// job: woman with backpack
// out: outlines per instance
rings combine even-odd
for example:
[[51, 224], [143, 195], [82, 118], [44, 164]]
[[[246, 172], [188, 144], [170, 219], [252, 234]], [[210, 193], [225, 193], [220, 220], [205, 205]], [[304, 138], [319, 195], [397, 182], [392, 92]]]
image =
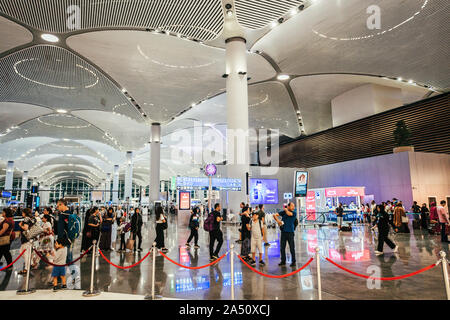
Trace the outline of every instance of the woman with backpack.
[[190, 243], [193, 238], [195, 243], [194, 248], [196, 249], [200, 248], [198, 245], [198, 238], [199, 220], [200, 218], [199, 213], [199, 209], [198, 207], [193, 210], [192, 209], [189, 223], [189, 227], [191, 231], [190, 235], [186, 243], [186, 247], [190, 249]]
[[[6, 265], [12, 264], [12, 257], [10, 252], [11, 238], [11, 233], [14, 233], [14, 228], [13, 211], [8, 208], [4, 208], [2, 212], [3, 221], [0, 224], [0, 261], [4, 256], [6, 260]], [[10, 267], [4, 271], [11, 270], [12, 266]]]
[[156, 238], [155, 240], [156, 244], [156, 248], [161, 250], [164, 253], [168, 252], [168, 250], [165, 246], [164, 241], [164, 230], [167, 229], [167, 222], [165, 217], [164, 216], [162, 207], [158, 206], [155, 210], [156, 216]]

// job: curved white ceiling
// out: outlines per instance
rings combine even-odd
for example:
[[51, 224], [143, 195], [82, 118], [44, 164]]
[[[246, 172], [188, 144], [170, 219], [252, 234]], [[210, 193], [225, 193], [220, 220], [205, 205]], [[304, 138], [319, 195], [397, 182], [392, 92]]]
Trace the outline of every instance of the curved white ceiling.
[[[376, 3], [371, 0], [316, 0], [307, 10], [275, 28], [258, 42], [253, 48], [264, 51], [276, 61], [284, 72], [292, 74], [333, 73], [340, 72], [382, 75], [409, 79], [443, 89], [450, 89], [450, 79], [447, 68], [442, 68], [450, 59], [448, 47], [450, 30], [448, 19], [450, 12], [448, 1], [438, 0], [380, 1]], [[375, 3], [381, 8], [381, 29], [368, 30], [367, 23], [369, 16], [366, 12], [367, 8]]]

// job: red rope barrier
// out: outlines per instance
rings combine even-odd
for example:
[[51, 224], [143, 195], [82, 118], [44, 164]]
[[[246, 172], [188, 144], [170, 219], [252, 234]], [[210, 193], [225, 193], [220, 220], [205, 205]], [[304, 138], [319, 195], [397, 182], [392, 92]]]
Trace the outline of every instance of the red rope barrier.
[[212, 265], [217, 263], [225, 257], [228, 253], [226, 253], [214, 261], [206, 265], [198, 267], [190, 267], [180, 264], [175, 261], [171, 259], [163, 253], [160, 250], [160, 254], [168, 260], [176, 265], [184, 268], [193, 270], [205, 268]]
[[61, 265], [59, 265], [49, 262], [45, 257], [40, 254], [40, 252], [35, 249], [34, 250], [36, 254], [37, 254], [40, 259], [49, 265], [59, 267], [63, 267], [71, 265], [75, 263], [81, 259], [90, 251], [92, 247], [90, 248], [80, 255], [81, 256], [71, 262]]
[[26, 249], [22, 251], [22, 252], [13, 262], [6, 266], [0, 269], [0, 271], [1, 271], [5, 270], [11, 266], [16, 262], [18, 261], [21, 256], [25, 253]]
[[117, 265], [113, 263], [108, 259], [104, 256], [103, 252], [99, 249], [99, 252], [103, 259], [111, 265], [117, 268], [125, 270], [126, 269], [132, 268], [132, 267], [136, 266], [141, 263], [150, 255], [151, 251], [151, 250], [140, 260], [134, 264], [129, 266], [124, 267], [122, 266]]
[[309, 265], [314, 259], [315, 258], [310, 258], [306, 264], [305, 264], [300, 268], [290, 273], [282, 275], [271, 275], [263, 273], [257, 270], [244, 261], [240, 255], [238, 255], [239, 259], [248, 267], [253, 271], [256, 273], [269, 278], [283, 278], [288, 277], [295, 274], [299, 272]]
[[405, 275], [393, 277], [382, 278], [369, 276], [357, 273], [350, 270], [334, 262], [328, 258], [325, 258], [326, 260], [334, 265], [339, 268], [347, 272], [357, 276], [360, 277], [367, 279], [372, 279], [376, 280], [389, 281], [403, 279], [423, 272], [433, 268], [438, 264], [436, 263], [435, 263], [419, 270]]

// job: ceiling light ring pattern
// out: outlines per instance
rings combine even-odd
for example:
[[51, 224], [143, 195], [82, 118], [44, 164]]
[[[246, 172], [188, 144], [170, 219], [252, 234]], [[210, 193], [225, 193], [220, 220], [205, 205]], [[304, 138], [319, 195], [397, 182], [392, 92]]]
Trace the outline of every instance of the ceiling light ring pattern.
[[342, 38], [330, 36], [324, 34], [314, 29], [311, 30], [317, 35], [323, 38], [336, 41], [350, 41], [363, 40], [373, 38], [377, 36], [380, 36], [386, 33], [390, 32], [411, 21], [418, 15], [422, 12], [427, 5], [429, 0], [424, 0], [424, 2], [421, 7], [421, 9], [413, 14], [413, 15], [394, 26], [387, 29], [385, 29], [374, 34], [369, 35], [357, 36]]
[[54, 117], [62, 117], [71, 118], [75, 119], [80, 120], [80, 119], [71, 115], [63, 114], [50, 114], [52, 115], [47, 115], [36, 118], [38, 119], [36, 120], [45, 125], [59, 128], [72, 129], [82, 129], [90, 127], [92, 125], [89, 123], [84, 124], [86, 125], [80, 125], [76, 126], [66, 125], [55, 124], [43, 121], [41, 118]]

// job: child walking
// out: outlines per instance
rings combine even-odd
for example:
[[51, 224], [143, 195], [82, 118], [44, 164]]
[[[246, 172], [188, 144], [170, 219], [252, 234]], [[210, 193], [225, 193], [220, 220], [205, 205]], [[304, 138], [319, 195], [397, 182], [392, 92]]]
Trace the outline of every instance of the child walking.
[[252, 214], [251, 229], [251, 245], [252, 259], [250, 262], [252, 266], [256, 266], [256, 249], [258, 249], [259, 257], [259, 264], [260, 266], [264, 266], [265, 264], [263, 260], [262, 242], [264, 233], [263, 232], [261, 221], [259, 218], [259, 214], [256, 212]]
[[[67, 247], [65, 242], [62, 238], [55, 241], [55, 247], [56, 251], [54, 253], [54, 264], [61, 265], [66, 264], [67, 252]], [[62, 278], [61, 279], [62, 284], [61, 289], [67, 289], [66, 282], [66, 266], [54, 266], [52, 271], [53, 283], [53, 291], [58, 291], [58, 278]]]

